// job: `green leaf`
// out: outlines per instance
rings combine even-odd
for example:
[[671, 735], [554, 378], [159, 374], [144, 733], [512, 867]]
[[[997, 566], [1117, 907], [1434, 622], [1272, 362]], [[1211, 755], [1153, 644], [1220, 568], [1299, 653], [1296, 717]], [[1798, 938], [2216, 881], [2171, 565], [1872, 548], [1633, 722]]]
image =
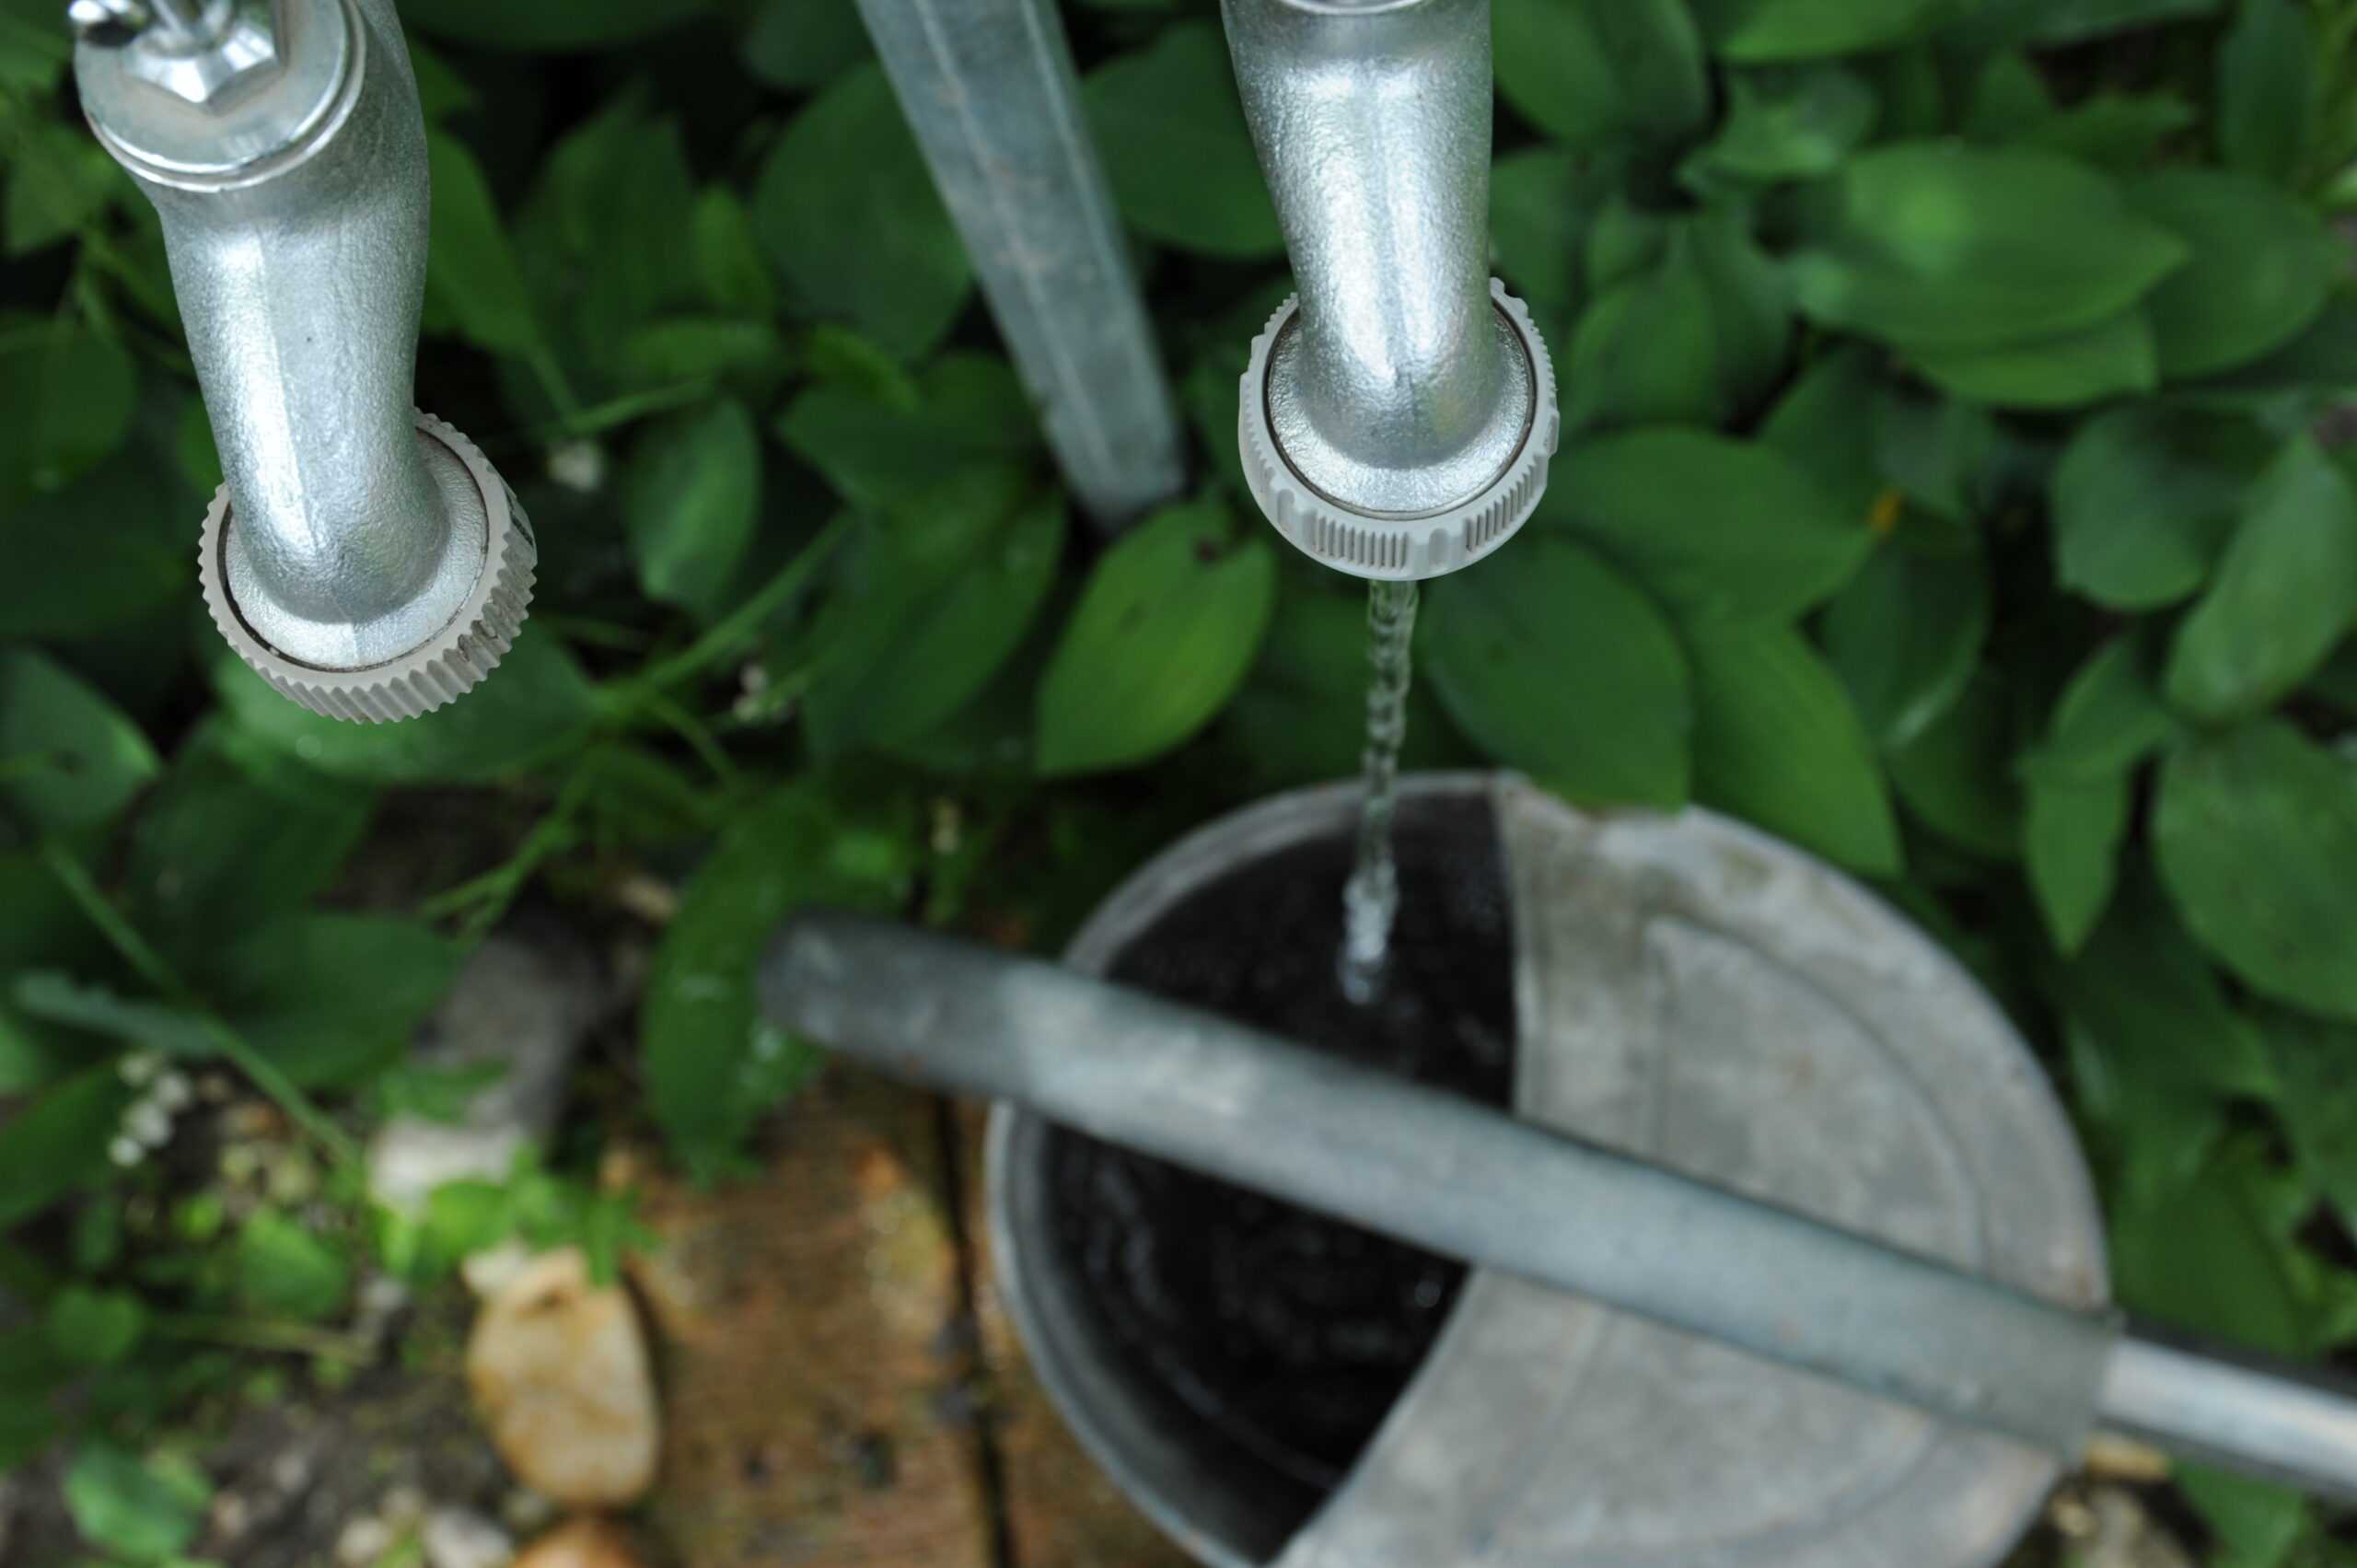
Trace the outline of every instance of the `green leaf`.
[[2357, 1028], [2285, 1009], [2269, 1008], [2258, 1018], [2283, 1088], [2277, 1107], [2295, 1158], [2346, 1225], [2357, 1220]]
[[2306, 679], [2357, 623], [2357, 499], [2348, 478], [2305, 436], [2289, 444], [2247, 495], [2242, 522], [2223, 554], [2212, 587], [2177, 630], [2165, 679], [2170, 703], [2199, 719], [2220, 723], [2267, 709]]
[[1566, 356], [1564, 419], [1573, 432], [1597, 425], [1678, 422], [1714, 423], [1719, 415], [1720, 391], [1711, 294], [1682, 228], [1672, 237], [1660, 264], [1621, 280], [1598, 294], [1579, 319]]
[[1689, 186], [1706, 190], [1720, 183], [1761, 184], [1829, 176], [1870, 136], [1878, 110], [1878, 95], [1865, 77], [1840, 65], [1829, 64], [1794, 67], [1778, 66], [1728, 73], [1728, 107], [1716, 136], [1681, 165], [1680, 177]]
[[1886, 500], [1874, 419], [1860, 416], [1862, 411], [1876, 405], [1884, 392], [1883, 374], [1875, 352], [1861, 343], [1839, 344], [1809, 366], [1776, 404], [1759, 428], [1759, 441], [1791, 459], [1837, 502], [1839, 510], [1863, 526], [1885, 506], [1896, 505], [1896, 494]]
[[772, 261], [816, 314], [849, 323], [901, 356], [918, 358], [939, 343], [967, 305], [972, 280], [970, 261], [880, 68], [865, 64], [848, 73], [819, 95], [780, 137], [756, 181], [751, 210], [755, 227]]
[[128, 435], [135, 406], [136, 375], [132, 358], [121, 345], [62, 321], [0, 327], [0, 502], [28, 491], [55, 492], [112, 453]]
[[2267, 405], [2284, 397], [2316, 398], [2341, 394], [2357, 386], [2357, 299], [2336, 293], [2314, 324], [2287, 345], [2262, 359], [2226, 375], [2181, 388], [2178, 395], [2205, 406], [2235, 411], [2263, 411]]
[[2108, 903], [2118, 879], [2119, 846], [2126, 832], [2131, 801], [2131, 781], [2125, 774], [2085, 782], [2033, 778], [2029, 783], [2023, 832], [2026, 865], [2032, 890], [2056, 948], [2066, 955], [2080, 949]]
[[97, 1184], [111, 1171], [105, 1150], [133, 1097], [110, 1063], [89, 1068], [56, 1084], [0, 1125], [0, 1231], [9, 1228], [76, 1191]]
[[[1984, 510], [2003, 436], [1996, 421], [1984, 410], [1956, 400], [1922, 394], [1903, 387], [1886, 385], [1879, 389], [1871, 413], [1877, 467], [1882, 476], [1909, 502], [1936, 518], [1969, 523]], [[1969, 548], [1969, 530], [1950, 530], [1949, 548]]]
[[1892, 780], [1902, 801], [1917, 818], [1956, 844], [1990, 858], [2012, 860], [2020, 851], [2023, 805], [2020, 788], [2007, 767], [2014, 751], [2012, 697], [1994, 666], [1983, 666], [1944, 714], [1908, 744], [1894, 750], [1888, 759]]
[[172, 612], [175, 601], [194, 602], [194, 577], [185, 531], [186, 517], [197, 513], [164, 474], [146, 460], [103, 464], [58, 490], [0, 500], [0, 537], [13, 567], [0, 581], [0, 638], [77, 637]]
[[[1282, 580], [1277, 607], [1258, 663], [1220, 724], [1225, 750], [1248, 791], [1260, 793], [1348, 776], [1359, 769], [1365, 742], [1369, 637], [1364, 596], [1291, 575]], [[1466, 754], [1424, 680], [1411, 683], [1400, 761], [1403, 772], [1441, 767], [1464, 760]]]
[[1835, 593], [1864, 560], [1875, 539], [1863, 517], [1845, 517], [1819, 485], [1777, 449], [1689, 429], [1660, 427], [1624, 431], [1570, 447], [1559, 457], [1553, 480], [1538, 515], [1545, 526], [1574, 534], [1601, 551], [1685, 620], [1787, 621]]
[[2194, 935], [2254, 990], [2334, 1017], [2357, 1017], [2357, 765], [2312, 743], [2283, 720], [2263, 719], [2182, 748], [2165, 763], [2154, 826], [2155, 857], [2164, 878]]
[[2105, 606], [2124, 610], [2154, 609], [2183, 598], [2200, 588], [2228, 536], [2247, 489], [2270, 455], [2272, 445], [2261, 431], [2241, 420], [2149, 404], [2130, 406], [2100, 415], [2081, 427], [2065, 450], [2053, 477], [2052, 511], [2057, 575], [2063, 585]]
[[1251, 668], [1274, 605], [1276, 565], [1273, 550], [1257, 528], [1237, 540], [1235, 521], [1221, 505], [1200, 502], [1165, 508], [1116, 540], [1093, 568], [1039, 689], [1036, 767], [1045, 776], [1097, 772], [1139, 764], [1178, 745], [1206, 725], [1228, 701]]
[[1909, 352], [1913, 364], [1927, 378], [1961, 399], [1995, 407], [2038, 411], [2073, 409], [2124, 394], [2149, 392], [2160, 384], [2160, 362], [2154, 334], [2146, 311], [2140, 308], [2092, 327], [2052, 336], [1977, 350], [1915, 349]]
[[1067, 519], [1061, 495], [1034, 488], [1020, 471], [979, 468], [934, 489], [866, 531], [846, 561], [814, 639], [819, 646], [805, 706], [812, 744], [822, 757], [863, 745], [885, 746], [919, 739], [946, 721], [982, 689], [1016, 650], [1044, 603], [1062, 556]]
[[226, 647], [215, 651], [211, 672], [214, 687], [229, 719], [254, 738], [335, 777], [389, 784], [462, 783], [492, 780], [575, 747], [598, 714], [597, 695], [577, 663], [552, 632], [528, 624], [493, 672], [464, 698], [422, 717], [388, 725], [364, 725], [324, 718], [298, 708], [255, 675]]
[[2211, 169], [2172, 168], [2145, 176], [2129, 186], [2131, 203], [2145, 216], [2178, 235], [2189, 247], [2191, 261], [2165, 281], [2148, 302], [2164, 374], [2175, 380], [2232, 370], [2284, 345], [2316, 319], [2346, 262], [2341, 248], [2310, 210], [2278, 190], [2243, 175]]
[[2026, 145], [2120, 172], [2133, 172], [2152, 161], [2167, 141], [2198, 122], [2199, 115], [2189, 102], [2166, 93], [2137, 94], [2106, 91], [2092, 95], [2030, 129], [2021, 138]]
[[694, 184], [679, 121], [649, 114], [642, 96], [625, 88], [594, 116], [567, 133], [545, 159], [530, 194], [510, 226], [519, 263], [543, 324], [552, 328], [556, 348], [603, 378], [635, 329], [666, 309], [691, 306], [700, 293], [691, 250], [687, 243], [622, 243], [621, 236], [688, 236], [694, 221]]
[[801, 782], [776, 790], [750, 806], [726, 831], [682, 896], [679, 910], [656, 952], [642, 1005], [643, 1060], [651, 1108], [674, 1154], [700, 1181], [724, 1172], [742, 1139], [779, 1094], [778, 1068], [799, 1050], [786, 1036], [759, 1022], [752, 969], [785, 917], [798, 908], [821, 904], [884, 913], [903, 901], [915, 858], [914, 824], [903, 813], [847, 816], [814, 786]]
[[784, 91], [799, 92], [820, 88], [873, 53], [853, 0], [765, 0], [754, 16], [738, 52], [748, 72], [759, 81]]
[[[2173, 1479], [2230, 1555], [2220, 1559], [2231, 1568], [2285, 1568], [2288, 1555], [2307, 1531], [2311, 1510], [2307, 1500], [2298, 1490], [2203, 1466], [2189, 1464], [2178, 1469]], [[2197, 1239], [2209, 1240], [2213, 1233], [2204, 1232]]]
[[1898, 830], [1875, 752], [1842, 685], [1797, 631], [1788, 626], [1689, 627], [1683, 635], [1692, 677], [1695, 713], [1693, 789], [1701, 802], [1740, 817], [1852, 870], [1880, 877], [1898, 874], [1902, 859]]
[[1039, 425], [1016, 374], [1003, 358], [973, 351], [945, 354], [922, 373], [912, 402], [902, 389], [862, 386], [841, 380], [819, 383], [798, 397], [778, 423], [781, 437], [853, 505], [878, 508], [911, 500], [973, 465], [1020, 459], [1039, 446]]
[[2122, 1303], [2139, 1313], [2180, 1331], [2226, 1337], [2256, 1351], [2283, 1356], [2301, 1355], [2308, 1347], [2309, 1318], [2288, 1267], [2288, 1248], [2270, 1225], [2263, 1198], [2242, 1174], [2246, 1161], [2222, 1156], [2193, 1182], [2116, 1206], [2112, 1225], [2113, 1276]]
[[63, 1490], [65, 1505], [83, 1539], [91, 1546], [142, 1564], [177, 1557], [194, 1540], [203, 1523], [203, 1511], [210, 1492], [99, 1441], [84, 1444], [65, 1474]]
[[37, 122], [24, 128], [13, 150], [6, 172], [6, 193], [0, 221], [5, 223], [6, 256], [20, 256], [74, 236], [99, 218], [111, 200], [132, 193], [122, 170], [78, 122], [72, 125]]
[[[2042, 152], [1901, 142], [1852, 158], [1840, 174], [1812, 192], [1811, 244], [1787, 262], [1802, 310], [1826, 325], [1904, 343], [1913, 349], [1982, 349], [2086, 329], [2118, 315], [2185, 261], [2189, 250], [2173, 234], [2136, 215], [2111, 180], [2083, 165]], [[2067, 226], [2053, 220], [2061, 211], [2073, 215]]]
[[273, 1209], [258, 1211], [242, 1227], [234, 1247], [238, 1297], [250, 1308], [264, 1315], [310, 1321], [331, 1318], [343, 1309], [351, 1293], [351, 1267], [342, 1253], [293, 1219]]
[[1925, 35], [1948, 16], [1949, 0], [1695, 0], [1695, 7], [1714, 51], [1728, 60], [1744, 63], [1788, 61], [1879, 50]]
[[1878, 747], [1906, 746], [1937, 720], [1958, 700], [1977, 668], [1991, 620], [1991, 596], [1987, 564], [1980, 551], [1933, 553], [1893, 540], [1877, 549], [1827, 610], [1823, 632], [1828, 657], [1856, 702], [1865, 732]]
[[254, 1049], [303, 1087], [343, 1086], [402, 1053], [455, 979], [459, 961], [455, 948], [422, 923], [384, 915], [319, 912], [284, 916], [243, 932], [222, 950], [204, 981], [210, 999]]
[[738, 569], [749, 546], [760, 509], [762, 477], [761, 441], [750, 413], [737, 401], [723, 399], [660, 420], [640, 436], [621, 494], [623, 516], [641, 585], [650, 597], [680, 606], [708, 619], [724, 607], [737, 587]]
[[2072, 1016], [2099, 1038], [2117, 1059], [2156, 1080], [2214, 1096], [2273, 1097], [2278, 1082], [2262, 1040], [2251, 1025], [2230, 1007], [2217, 978], [2149, 876], [2131, 875], [2092, 935], [2056, 976], [2056, 994]]
[[1531, 147], [1507, 155], [1497, 161], [1491, 173], [1491, 226], [1500, 271], [1511, 289], [1536, 307], [1564, 312], [1575, 307], [1582, 297], [1581, 273], [1589, 226], [1609, 195], [1619, 190], [1620, 168], [1610, 162], [1550, 147]]
[[750, 215], [733, 189], [716, 184], [701, 192], [691, 212], [689, 241], [691, 267], [703, 302], [712, 308], [765, 321], [776, 309], [776, 288], [761, 255]]
[[569, 0], [563, 5], [512, 4], [484, 5], [476, 0], [401, 0], [401, 21], [434, 37], [482, 48], [521, 52], [541, 52], [615, 48], [644, 39], [691, 20], [708, 8], [707, 0]]
[[495, 354], [527, 354], [541, 341], [533, 297], [502, 224], [498, 205], [478, 164], [465, 145], [445, 132], [430, 131], [427, 137], [431, 204], [426, 308], [429, 320], [442, 320], [476, 345]]
[[2025, 763], [2027, 775], [2058, 783], [2093, 783], [2124, 776], [2177, 734], [2177, 721], [2159, 698], [2156, 683], [2155, 639], [2140, 630], [2119, 633], [2089, 657], [2066, 685], [2055, 707], [2045, 741]]
[[1579, 148], [1628, 139], [1655, 141], [1678, 137], [1702, 125], [1709, 114], [1709, 87], [1700, 35], [1683, 0], [1493, 0], [1496, 87], [1507, 102], [1539, 129]]
[[2218, 9], [2223, 0], [1985, 0], [1951, 32], [1966, 47], [2002, 49], [2024, 44], [2058, 45], [2079, 42], [2109, 34], [2154, 27], [2167, 22], [2211, 13]]
[[1282, 254], [1283, 239], [1243, 114], [1225, 46], [1218, 30], [1208, 24], [1190, 22], [1164, 29], [1147, 47], [1116, 58], [1090, 72], [1083, 87], [1083, 101], [1117, 206], [1125, 223], [1155, 241], [1194, 253], [1250, 261]]
[[286, 756], [262, 748], [216, 719], [204, 722], [183, 745], [135, 821], [122, 883], [135, 923], [172, 952], [193, 958], [242, 925], [296, 908], [327, 887], [364, 834], [377, 804], [373, 791], [337, 783]]
[[12, 999], [25, 1016], [100, 1035], [132, 1048], [177, 1057], [200, 1058], [213, 1054], [215, 1043], [200, 1019], [179, 1008], [161, 1004], [129, 1000], [102, 986], [79, 984], [66, 975], [48, 970], [30, 970], [17, 976]]
[[43, 1327], [49, 1347], [64, 1362], [76, 1367], [92, 1368], [121, 1364], [135, 1348], [145, 1332], [147, 1314], [139, 1296], [127, 1291], [99, 1289], [76, 1283], [60, 1291], [49, 1303]]
[[0, 814], [15, 818], [31, 833], [67, 832], [96, 826], [114, 817], [159, 772], [160, 762], [140, 730], [98, 691], [43, 654], [23, 647], [0, 650]]
[[2312, 64], [2321, 48], [2312, 34], [2304, 7], [2289, 0], [2242, 0], [2238, 15], [2217, 54], [2217, 134], [2221, 155], [2228, 166], [2282, 185], [2294, 181], [2309, 156], [2318, 120], [2320, 84]]
[[625, 385], [664, 389], [690, 382], [709, 382], [734, 376], [749, 379], [772, 378], [788, 364], [788, 351], [777, 328], [765, 320], [697, 315], [673, 315], [638, 327], [624, 340], [616, 367]]
[[1477, 566], [1431, 585], [1421, 621], [1422, 662], [1441, 702], [1469, 738], [1486, 753], [1576, 801], [1650, 804], [1666, 809], [1684, 804], [1689, 792], [1694, 716], [1685, 655], [1670, 624], [1647, 597], [1586, 549], [1540, 534], [1517, 545], [1512, 558]]

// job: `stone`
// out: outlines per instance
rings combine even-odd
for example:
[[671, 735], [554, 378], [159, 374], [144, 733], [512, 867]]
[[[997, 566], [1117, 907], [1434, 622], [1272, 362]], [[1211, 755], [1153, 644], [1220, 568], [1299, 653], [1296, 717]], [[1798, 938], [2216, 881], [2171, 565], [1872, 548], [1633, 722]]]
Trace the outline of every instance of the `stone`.
[[555, 1126], [575, 1057], [604, 1003], [599, 966], [584, 944], [563, 927], [538, 924], [493, 935], [474, 951], [442, 1005], [423, 1029], [412, 1061], [418, 1066], [454, 1073], [496, 1065], [502, 1072], [470, 1097], [455, 1123], [405, 1114], [389, 1118], [370, 1141], [367, 1161], [371, 1193], [382, 1203], [413, 1213], [436, 1186], [460, 1179], [503, 1179], [525, 1147], [545, 1141]]
[[518, 1479], [537, 1493], [569, 1507], [625, 1506], [644, 1493], [653, 1481], [661, 1438], [661, 1423], [644, 1333], [628, 1293], [618, 1284], [600, 1286], [593, 1282], [586, 1257], [575, 1248], [538, 1258], [513, 1278], [484, 1307], [470, 1335], [466, 1362], [468, 1384], [498, 1451]]
[[516, 1556], [515, 1544], [504, 1529], [481, 1516], [465, 1509], [440, 1507], [429, 1512], [419, 1536], [427, 1568], [508, 1568]]
[[573, 1520], [534, 1541], [515, 1562], [511, 1568], [644, 1568], [643, 1560], [635, 1551], [628, 1536], [617, 1527], [599, 1519], [588, 1518]]

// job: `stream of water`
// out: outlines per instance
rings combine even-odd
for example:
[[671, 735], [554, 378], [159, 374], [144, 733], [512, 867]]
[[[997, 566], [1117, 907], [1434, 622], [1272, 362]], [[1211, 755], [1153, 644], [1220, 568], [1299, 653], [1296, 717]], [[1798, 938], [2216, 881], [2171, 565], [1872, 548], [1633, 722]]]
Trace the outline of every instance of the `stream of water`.
[[1407, 727], [1406, 703], [1411, 679], [1411, 639], [1419, 601], [1417, 582], [1371, 582], [1368, 607], [1370, 680], [1366, 707], [1366, 743], [1363, 756], [1364, 784], [1354, 867], [1344, 889], [1344, 937], [1337, 966], [1341, 993], [1354, 1005], [1368, 1005], [1381, 995], [1399, 895], [1392, 833], [1399, 756]]

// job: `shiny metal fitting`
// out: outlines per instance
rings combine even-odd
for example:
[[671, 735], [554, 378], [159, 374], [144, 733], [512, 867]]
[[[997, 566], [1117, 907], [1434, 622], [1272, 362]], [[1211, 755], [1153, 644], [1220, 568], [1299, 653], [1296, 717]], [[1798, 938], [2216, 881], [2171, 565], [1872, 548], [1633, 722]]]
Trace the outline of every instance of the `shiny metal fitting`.
[[1286, 538], [1325, 563], [1364, 578], [1416, 579], [1452, 572], [1492, 552], [1529, 517], [1561, 435], [1551, 363], [1526, 309], [1489, 278], [1487, 226], [1492, 101], [1489, 0], [1222, 0], [1229, 46], [1245, 109], [1286, 240], [1299, 292], [1257, 341], [1243, 384], [1242, 459], [1257, 501]]
[[[416, 88], [392, 0], [278, 0], [270, 15], [206, 0], [93, 0], [153, 17], [126, 44], [104, 44], [86, 29], [75, 61], [85, 111], [99, 139], [133, 175], [159, 214], [181, 317], [226, 478], [203, 530], [203, 583], [215, 620], [241, 657], [282, 691], [319, 712], [361, 720], [412, 717], [472, 685], [507, 648], [528, 597], [536, 549], [503, 481], [463, 436], [413, 411], [414, 356], [424, 297], [428, 215], [426, 145]], [[168, 80], [149, 67], [157, 58], [174, 63]]]

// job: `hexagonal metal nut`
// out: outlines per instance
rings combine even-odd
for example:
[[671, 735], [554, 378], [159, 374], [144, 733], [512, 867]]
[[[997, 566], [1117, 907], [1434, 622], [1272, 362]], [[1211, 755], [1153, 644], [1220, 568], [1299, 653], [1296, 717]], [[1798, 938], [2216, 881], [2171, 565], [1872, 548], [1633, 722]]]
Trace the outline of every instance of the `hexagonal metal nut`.
[[193, 50], [176, 48], [166, 29], [149, 27], [125, 47], [127, 73], [199, 107], [217, 99], [234, 87], [282, 65], [271, 17], [264, 9], [238, 7], [209, 41]]

